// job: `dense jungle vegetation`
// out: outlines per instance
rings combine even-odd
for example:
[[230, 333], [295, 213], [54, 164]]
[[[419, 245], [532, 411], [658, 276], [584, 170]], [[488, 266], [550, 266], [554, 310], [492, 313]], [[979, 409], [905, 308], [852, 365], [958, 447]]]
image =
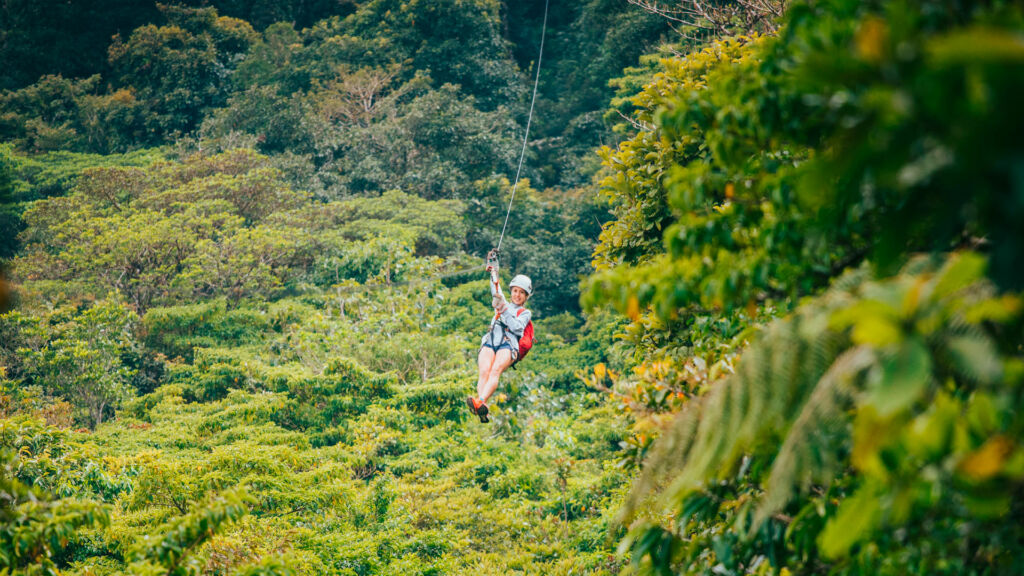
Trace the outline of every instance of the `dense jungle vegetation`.
[[[0, 4], [0, 313], [0, 574], [337, 575], [547, 574], [558, 575], [1015, 575], [1024, 573], [1024, 110], [1024, 6], [1013, 0], [674, 0], [501, 1], [497, 0], [72, 1], [8, 0]], [[537, 343], [527, 359], [503, 376], [488, 425], [477, 422], [464, 403], [476, 387], [476, 347], [492, 312], [482, 259], [501, 235], [526, 128], [544, 30], [536, 113], [502, 248], [502, 274], [530, 274]]]

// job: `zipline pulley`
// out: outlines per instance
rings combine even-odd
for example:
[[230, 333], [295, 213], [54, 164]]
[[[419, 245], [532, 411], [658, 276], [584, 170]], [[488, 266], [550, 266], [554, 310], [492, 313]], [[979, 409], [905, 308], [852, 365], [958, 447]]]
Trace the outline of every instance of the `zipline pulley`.
[[496, 248], [488, 252], [486, 260], [486, 269], [489, 273], [490, 277], [490, 289], [492, 296], [492, 305], [496, 312], [491, 322], [492, 326], [497, 321], [500, 316], [497, 311], [503, 302], [505, 302], [505, 298], [501, 289], [500, 285], [498, 249]]
[[489, 271], [497, 271], [499, 266], [499, 249], [496, 248], [489, 251], [486, 257], [485, 269]]

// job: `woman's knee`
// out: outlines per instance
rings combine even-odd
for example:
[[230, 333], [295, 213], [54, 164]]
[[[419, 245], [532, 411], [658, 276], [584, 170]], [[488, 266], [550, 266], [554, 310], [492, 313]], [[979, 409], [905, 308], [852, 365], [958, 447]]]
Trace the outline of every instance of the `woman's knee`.
[[488, 381], [495, 381], [499, 380], [504, 370], [505, 369], [495, 366], [488, 372]]
[[496, 360], [489, 369], [488, 373], [491, 377], [496, 378], [502, 374], [507, 366], [500, 363]]

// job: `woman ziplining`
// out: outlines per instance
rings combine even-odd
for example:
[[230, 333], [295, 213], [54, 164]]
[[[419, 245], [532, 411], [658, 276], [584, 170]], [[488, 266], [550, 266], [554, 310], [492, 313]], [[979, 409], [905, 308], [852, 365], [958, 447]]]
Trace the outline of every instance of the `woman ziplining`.
[[546, 0], [539, 51], [536, 66], [536, 75], [520, 158], [505, 219], [496, 248], [488, 254], [486, 268], [489, 273], [494, 313], [478, 354], [478, 373], [477, 396], [468, 398], [467, 403], [471, 411], [479, 417], [481, 422], [487, 423], [489, 411], [486, 403], [498, 386], [501, 374], [525, 356], [533, 341], [533, 325], [531, 321], [531, 312], [523, 306], [533, 291], [532, 282], [529, 277], [521, 274], [514, 277], [510, 284], [511, 304], [506, 300], [501, 290], [498, 272], [498, 255], [506, 231], [522, 169], [536, 100], [547, 24], [549, 0]]
[[521, 274], [514, 277], [510, 283], [510, 302], [506, 300], [500, 286], [496, 251], [492, 251], [488, 258], [487, 269], [490, 275], [490, 284], [494, 314], [487, 332], [483, 337], [478, 355], [478, 380], [476, 397], [467, 398], [468, 407], [484, 423], [489, 422], [487, 402], [497, 389], [502, 373], [525, 356], [532, 346], [533, 338], [532, 312], [525, 308], [525, 303], [532, 294], [533, 288], [531, 278]]

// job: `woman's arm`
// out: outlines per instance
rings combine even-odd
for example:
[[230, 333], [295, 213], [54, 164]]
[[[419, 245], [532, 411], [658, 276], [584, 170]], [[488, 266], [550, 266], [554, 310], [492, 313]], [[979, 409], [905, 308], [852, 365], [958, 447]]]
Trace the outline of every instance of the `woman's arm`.
[[532, 316], [531, 311], [525, 308], [517, 315], [511, 306], [506, 306], [500, 315], [501, 322], [511, 331], [521, 335]]

